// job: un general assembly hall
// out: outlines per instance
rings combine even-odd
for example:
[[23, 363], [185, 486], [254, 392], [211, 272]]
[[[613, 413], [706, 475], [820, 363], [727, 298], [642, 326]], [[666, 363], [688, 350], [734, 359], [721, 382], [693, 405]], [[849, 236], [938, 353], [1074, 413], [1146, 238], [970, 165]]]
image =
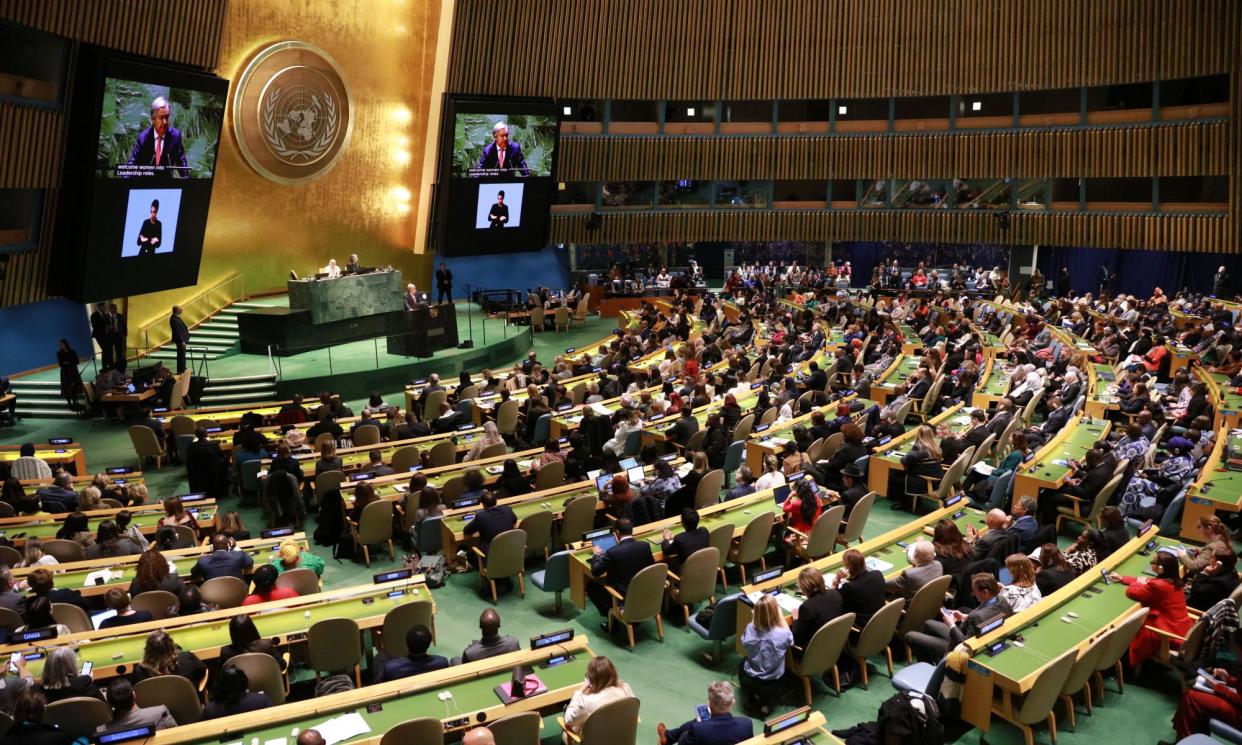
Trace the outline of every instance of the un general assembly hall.
[[0, 0], [0, 745], [1242, 745], [1242, 2], [1225, 0]]

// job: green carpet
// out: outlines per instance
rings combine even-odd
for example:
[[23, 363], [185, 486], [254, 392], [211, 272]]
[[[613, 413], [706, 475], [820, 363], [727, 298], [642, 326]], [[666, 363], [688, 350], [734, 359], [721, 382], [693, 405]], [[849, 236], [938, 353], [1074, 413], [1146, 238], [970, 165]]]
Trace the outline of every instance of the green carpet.
[[[644, 623], [637, 632], [638, 646], [632, 653], [624, 646], [623, 635], [610, 640], [599, 628], [600, 619], [593, 609], [578, 612], [567, 599], [561, 616], [553, 615], [553, 599], [528, 584], [524, 601], [515, 590], [501, 597], [498, 608], [503, 620], [503, 631], [522, 639], [567, 625], [590, 638], [592, 650], [611, 658], [642, 701], [639, 743], [654, 743], [656, 723], [678, 724], [693, 716], [694, 707], [704, 699], [707, 684], [721, 678], [735, 681], [739, 657], [730, 654], [720, 665], [711, 665], [702, 655], [712, 647], [680, 626], [680, 614], [665, 624], [665, 642], [659, 643], [653, 622]], [[1058, 703], [1057, 718], [1060, 728], [1058, 742], [1068, 745], [1149, 743], [1172, 738], [1170, 721], [1176, 703], [1177, 681], [1150, 665], [1149, 677], [1127, 685], [1125, 696], [1116, 695], [1114, 684], [1090, 718], [1080, 709], [1077, 734], [1068, 732], [1063, 707]], [[4, 431], [5, 442], [42, 441], [57, 435], [72, 436], [85, 446], [90, 469], [134, 463], [133, 451], [124, 429], [120, 425], [62, 420], [26, 420]], [[454, 656], [477, 635], [477, 615], [491, 604], [478, 593], [475, 574], [454, 575], [443, 589], [436, 590], [438, 645], [434, 652]], [[815, 705], [827, 715], [830, 728], [842, 728], [875, 719], [879, 705], [893, 693], [880, 657], [868, 691], [855, 684], [838, 699], [817, 683]], [[548, 360], [565, 349], [595, 340], [611, 331], [611, 320], [596, 318], [585, 329], [536, 335], [534, 344], [540, 358]], [[396, 565], [383, 556], [370, 568], [351, 562], [337, 563], [321, 548], [316, 550], [327, 558], [325, 588], [370, 583], [372, 573]], [[168, 465], [158, 472], [146, 472], [153, 497], [186, 491], [184, 470]], [[865, 535], [872, 536], [909, 521], [909, 513], [890, 511], [882, 506], [873, 513]], [[1003, 745], [1022, 743], [1018, 729], [996, 720], [987, 742]], [[554, 718], [545, 719], [544, 742], [548, 745], [558, 742]], [[260, 526], [256, 509], [239, 510], [252, 530]], [[971, 730], [954, 741], [976, 743], [980, 733]], [[382, 391], [388, 401], [402, 401], [400, 390]], [[1049, 733], [1041, 728], [1036, 731], [1036, 742], [1050, 743]], [[785, 711], [800, 703], [800, 694], [778, 710]], [[532, 562], [529, 569], [538, 569], [541, 562]]]

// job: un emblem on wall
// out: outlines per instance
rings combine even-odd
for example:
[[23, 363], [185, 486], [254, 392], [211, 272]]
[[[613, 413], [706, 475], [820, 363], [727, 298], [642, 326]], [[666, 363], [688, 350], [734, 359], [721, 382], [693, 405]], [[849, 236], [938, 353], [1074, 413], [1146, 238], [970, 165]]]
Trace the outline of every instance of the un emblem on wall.
[[353, 125], [353, 106], [351, 93], [338, 65], [326, 52], [303, 42], [287, 41], [269, 46], [257, 53], [244, 70], [234, 91], [233, 112], [234, 134], [244, 158], [260, 174], [274, 181], [287, 184], [305, 182], [320, 177], [332, 168], [347, 148]]

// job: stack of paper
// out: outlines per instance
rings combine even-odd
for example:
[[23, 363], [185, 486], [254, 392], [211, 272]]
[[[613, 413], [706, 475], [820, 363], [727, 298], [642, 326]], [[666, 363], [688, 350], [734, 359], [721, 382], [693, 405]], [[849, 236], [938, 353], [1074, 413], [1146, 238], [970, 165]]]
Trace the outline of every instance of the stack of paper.
[[327, 745], [334, 745], [357, 736], [371, 732], [371, 729], [361, 715], [355, 712], [330, 719], [314, 728], [323, 738]]

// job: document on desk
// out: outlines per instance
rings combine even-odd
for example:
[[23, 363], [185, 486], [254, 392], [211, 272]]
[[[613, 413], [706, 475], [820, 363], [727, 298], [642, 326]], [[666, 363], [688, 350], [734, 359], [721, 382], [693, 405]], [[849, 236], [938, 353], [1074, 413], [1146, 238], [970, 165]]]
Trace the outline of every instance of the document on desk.
[[371, 729], [361, 715], [355, 712], [330, 719], [314, 728], [323, 738], [327, 745], [334, 745], [357, 736], [371, 732]]

